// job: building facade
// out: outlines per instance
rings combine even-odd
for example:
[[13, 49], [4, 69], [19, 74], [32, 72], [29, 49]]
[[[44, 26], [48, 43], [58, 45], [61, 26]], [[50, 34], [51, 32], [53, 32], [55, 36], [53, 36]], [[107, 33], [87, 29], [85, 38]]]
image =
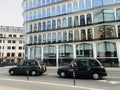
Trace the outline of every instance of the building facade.
[[18, 27], [6, 26], [0, 26], [0, 65], [13, 65], [17, 63], [24, 58], [24, 31], [22, 27]]
[[25, 58], [32, 59], [39, 59], [44, 61], [47, 65], [54, 66], [58, 66], [65, 65], [71, 62], [72, 59], [74, 59], [82, 57], [92, 57], [96, 58], [102, 62], [104, 66], [115, 67], [116, 67], [120, 66], [120, 0], [23, 0], [23, 3], [22, 3], [24, 11], [23, 10], [24, 23], [23, 23], [25, 30]]

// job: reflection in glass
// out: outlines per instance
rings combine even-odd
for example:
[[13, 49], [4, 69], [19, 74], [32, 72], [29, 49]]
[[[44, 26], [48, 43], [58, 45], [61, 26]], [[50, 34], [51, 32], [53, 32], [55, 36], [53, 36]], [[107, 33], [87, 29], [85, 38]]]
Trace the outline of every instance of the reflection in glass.
[[72, 11], [72, 4], [70, 2], [67, 6], [67, 13], [71, 13]]
[[92, 44], [88, 44], [84, 43], [82, 44], [76, 45], [76, 53], [77, 57], [93, 57], [93, 48]]
[[57, 28], [60, 29], [61, 27], [61, 19], [58, 19], [57, 22]]
[[51, 22], [49, 20], [47, 23], [47, 30], [50, 30], [51, 28]]
[[38, 31], [41, 31], [41, 23], [38, 23]]
[[113, 21], [114, 19], [114, 11], [112, 10], [104, 10], [103, 14], [104, 12], [104, 21]]
[[114, 0], [103, 0], [103, 5], [109, 5], [114, 3]]
[[84, 10], [84, 1], [80, 1], [79, 7], [80, 11]]
[[90, 1], [92, 0], [86, 0], [86, 9], [90, 9], [91, 7], [91, 2]]
[[62, 5], [62, 14], [65, 14], [66, 12], [66, 5]]
[[56, 42], [56, 33], [53, 33], [52, 38], [52, 42]]
[[93, 6], [93, 8], [96, 7], [102, 6], [102, 0], [92, 0]]
[[120, 20], [120, 8], [116, 10], [116, 14], [117, 20]]
[[78, 19], [79, 21], [78, 16], [74, 16], [74, 26], [79, 26], [79, 22]]
[[68, 20], [68, 27], [72, 27], [72, 17], [69, 17]]
[[80, 23], [81, 27], [83, 25], [85, 25], [85, 19], [84, 15], [81, 15], [80, 18]]
[[93, 39], [93, 34], [92, 29], [88, 29], [87, 31], [88, 39], [89, 41], [89, 39]]
[[92, 21], [91, 14], [87, 14], [87, 24], [92, 24]]
[[43, 31], [47, 30], [46, 29], [46, 22], [43, 22]]
[[74, 7], [73, 12], [79, 11], [78, 10], [78, 3], [76, 2], [73, 3], [73, 9]]
[[47, 17], [50, 17], [50, 8], [48, 8], [47, 11]]
[[104, 42], [97, 44], [97, 57], [117, 57], [116, 44], [111, 42]]
[[67, 23], [66, 18], [63, 18], [62, 23], [62, 28], [66, 28], [67, 27]]
[[63, 32], [63, 41], [67, 41], [67, 32], [65, 32], [67, 31]]
[[51, 35], [52, 34], [48, 33], [47, 41], [50, 42], [51, 42]]
[[79, 39], [79, 30], [75, 30], [74, 33], [74, 41], [80, 40]]
[[120, 37], [120, 25], [118, 25], [118, 37]]
[[61, 7], [59, 6], [57, 6], [57, 15], [60, 15], [61, 13]]
[[41, 43], [42, 39], [40, 34], [38, 37], [38, 43]]
[[59, 43], [62, 39], [62, 35], [61, 32], [58, 32], [58, 41]]
[[35, 46], [34, 49], [34, 58], [36, 59], [40, 59], [41, 57], [41, 53], [42, 55], [41, 51], [41, 47], [37, 46]]
[[73, 41], [73, 31], [69, 31], [69, 36], [68, 37], [69, 41]]
[[81, 40], [86, 40], [86, 34], [85, 30], [81, 30]]
[[52, 22], [52, 28], [53, 30], [56, 29], [56, 21], [54, 19]]
[[120, 3], [120, 0], [115, 0], [116, 3]]

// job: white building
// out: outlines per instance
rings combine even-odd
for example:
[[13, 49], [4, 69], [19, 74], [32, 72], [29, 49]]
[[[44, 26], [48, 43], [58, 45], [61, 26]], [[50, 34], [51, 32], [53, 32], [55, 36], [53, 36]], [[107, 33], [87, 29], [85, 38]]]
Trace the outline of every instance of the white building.
[[3, 63], [7, 65], [11, 65], [15, 64], [24, 58], [24, 31], [22, 27], [5, 26], [4, 26], [0, 26], [0, 61], [1, 65]]
[[47, 65], [58, 66], [67, 64], [73, 59], [75, 59], [81, 57], [93, 57], [98, 59], [102, 62], [104, 66], [111, 66], [115, 67], [120, 66], [120, 13], [120, 0], [23, 0], [23, 5], [22, 3], [24, 10], [23, 14], [24, 20], [24, 27], [26, 32], [25, 39], [25, 58], [34, 58], [43, 60]]

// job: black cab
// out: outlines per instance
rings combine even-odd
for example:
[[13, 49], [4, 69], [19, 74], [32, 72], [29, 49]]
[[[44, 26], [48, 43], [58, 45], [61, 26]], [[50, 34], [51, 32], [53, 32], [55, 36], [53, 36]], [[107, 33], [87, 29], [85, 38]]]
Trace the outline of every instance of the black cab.
[[44, 73], [44, 71], [45, 73], [47, 69], [43, 62], [38, 60], [30, 59], [28, 60], [23, 60], [16, 66], [9, 69], [9, 74], [12, 75], [20, 75], [18, 74], [23, 75], [27, 75], [27, 74], [35, 76], [36, 75], [40, 75]]
[[82, 76], [86, 77], [90, 77], [94, 79], [99, 79], [103, 77], [103, 76], [107, 76], [107, 73], [105, 69], [102, 65], [97, 59], [91, 58], [78, 58], [80, 59], [73, 60], [69, 65], [58, 68], [58, 71], [57, 72], [59, 76], [63, 78], [64, 77], [73, 76], [73, 71], [75, 73], [75, 77], [82, 77]]

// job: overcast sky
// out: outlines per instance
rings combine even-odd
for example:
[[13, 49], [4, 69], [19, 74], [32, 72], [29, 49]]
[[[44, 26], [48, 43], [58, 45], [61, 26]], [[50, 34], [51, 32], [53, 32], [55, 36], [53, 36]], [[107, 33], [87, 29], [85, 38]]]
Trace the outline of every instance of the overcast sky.
[[23, 19], [22, 14], [23, 11], [22, 6], [22, 1], [24, 0], [0, 0], [0, 26], [3, 25], [12, 26], [16, 26], [21, 27], [23, 23]]

